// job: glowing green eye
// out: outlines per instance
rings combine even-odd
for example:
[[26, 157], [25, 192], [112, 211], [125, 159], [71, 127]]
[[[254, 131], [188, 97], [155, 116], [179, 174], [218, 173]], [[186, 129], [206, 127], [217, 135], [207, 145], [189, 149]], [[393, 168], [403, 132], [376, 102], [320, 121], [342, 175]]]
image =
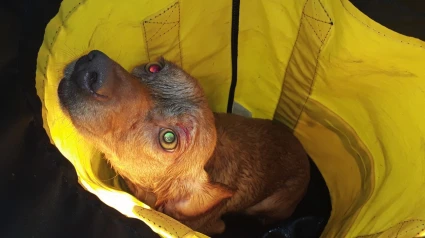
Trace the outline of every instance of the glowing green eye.
[[177, 145], [177, 135], [170, 129], [162, 129], [159, 134], [159, 141], [162, 148], [169, 151], [175, 149]]
[[173, 143], [175, 140], [175, 136], [173, 132], [166, 132], [163, 137], [165, 142], [168, 143]]

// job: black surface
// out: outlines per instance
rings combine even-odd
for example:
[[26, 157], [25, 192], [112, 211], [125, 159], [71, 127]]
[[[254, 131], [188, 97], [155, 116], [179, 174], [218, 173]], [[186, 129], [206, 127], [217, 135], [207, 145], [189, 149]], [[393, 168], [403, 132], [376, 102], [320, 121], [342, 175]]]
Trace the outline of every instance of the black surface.
[[421, 0], [350, 0], [354, 5], [365, 14], [374, 20], [392, 30], [402, 34], [420, 39], [425, 41], [425, 1]]
[[[68, 161], [49, 142], [41, 124], [40, 103], [35, 91], [34, 83], [37, 53], [42, 41], [46, 24], [56, 13], [60, 4], [60, 0], [2, 0], [0, 4], [0, 81], [1, 90], [0, 105], [2, 112], [0, 119], [0, 176], [1, 194], [0, 198], [1, 210], [0, 237], [157, 237], [148, 226], [137, 220], [127, 218], [102, 203], [93, 195], [84, 190], [78, 183], [74, 169]], [[425, 40], [425, 1], [414, 0], [351, 0], [357, 7], [376, 21], [400, 33]], [[328, 216], [329, 212], [329, 203], [326, 186], [314, 165], [312, 169], [313, 179], [308, 193], [292, 220], [274, 228], [269, 237], [288, 237], [291, 232], [297, 233], [299, 237], [312, 237], [312, 234], [302, 234], [296, 232], [318, 229], [322, 229], [317, 219]], [[228, 216], [229, 230], [220, 237], [261, 237], [265, 231], [259, 228], [255, 220], [246, 218], [236, 219]]]
[[116, 211], [100, 202], [95, 196], [89, 193], [77, 184], [77, 177], [71, 164], [62, 157], [55, 147], [49, 145], [48, 137], [40, 126], [32, 122], [28, 127], [24, 137], [24, 151], [21, 158], [14, 165], [9, 167], [7, 173], [1, 175], [8, 182], [2, 186], [2, 195], [0, 199], [3, 220], [0, 226], [0, 237], [100, 237], [158, 237], [143, 223], [137, 220], [126, 218]]
[[239, 26], [240, 4], [240, 0], [232, 0], [232, 16], [231, 39], [231, 53], [232, 75], [231, 84], [229, 89], [229, 93], [227, 109], [227, 113], [232, 113], [233, 109], [234, 96], [236, 88], [237, 83], [238, 59], [238, 46]]

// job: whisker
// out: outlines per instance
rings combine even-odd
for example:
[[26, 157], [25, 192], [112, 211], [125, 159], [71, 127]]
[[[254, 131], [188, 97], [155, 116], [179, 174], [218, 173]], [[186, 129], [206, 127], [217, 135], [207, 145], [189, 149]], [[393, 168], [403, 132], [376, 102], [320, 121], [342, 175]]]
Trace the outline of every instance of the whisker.
[[100, 179], [100, 181], [104, 182], [113, 180], [114, 179], [118, 177], [119, 175], [117, 172], [114, 177], [107, 179]]

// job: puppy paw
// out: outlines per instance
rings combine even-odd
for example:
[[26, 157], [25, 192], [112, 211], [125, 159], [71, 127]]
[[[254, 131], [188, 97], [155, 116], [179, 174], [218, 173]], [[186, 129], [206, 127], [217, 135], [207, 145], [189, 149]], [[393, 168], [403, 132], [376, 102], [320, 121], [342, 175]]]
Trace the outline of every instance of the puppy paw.
[[208, 222], [205, 226], [198, 230], [200, 232], [209, 236], [217, 235], [223, 233], [225, 230], [226, 226], [223, 220], [221, 219], [216, 220], [211, 222]]

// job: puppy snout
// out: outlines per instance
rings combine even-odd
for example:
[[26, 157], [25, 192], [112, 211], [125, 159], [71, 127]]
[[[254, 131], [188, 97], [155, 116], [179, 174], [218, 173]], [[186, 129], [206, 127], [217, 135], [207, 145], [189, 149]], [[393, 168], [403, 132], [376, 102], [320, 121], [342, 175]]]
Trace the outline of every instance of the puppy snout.
[[76, 62], [73, 75], [71, 76], [71, 80], [75, 80], [80, 89], [96, 96], [108, 96], [106, 90], [104, 89], [110, 77], [108, 77], [110, 73], [111, 66], [112, 60], [106, 55], [100, 51], [94, 50], [88, 54], [82, 57]]

